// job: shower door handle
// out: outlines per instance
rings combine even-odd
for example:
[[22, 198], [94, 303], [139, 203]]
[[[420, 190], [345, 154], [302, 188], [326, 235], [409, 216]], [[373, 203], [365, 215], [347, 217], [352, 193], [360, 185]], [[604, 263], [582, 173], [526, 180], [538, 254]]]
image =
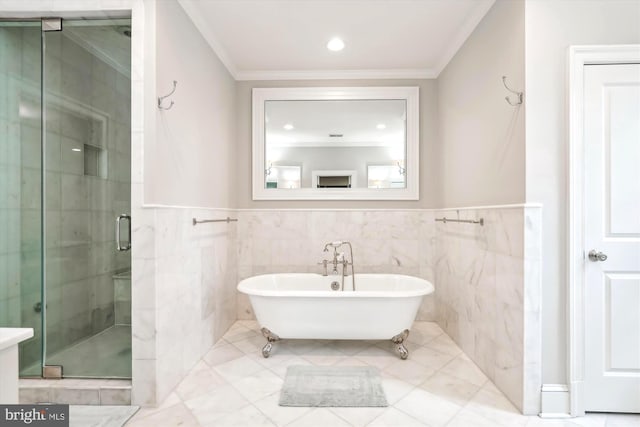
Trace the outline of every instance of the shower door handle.
[[[127, 251], [131, 249], [131, 219], [130, 215], [124, 214], [120, 214], [116, 220], [116, 245], [117, 251]], [[121, 220], [126, 218], [128, 226], [128, 239], [126, 243], [122, 245], [121, 236]]]

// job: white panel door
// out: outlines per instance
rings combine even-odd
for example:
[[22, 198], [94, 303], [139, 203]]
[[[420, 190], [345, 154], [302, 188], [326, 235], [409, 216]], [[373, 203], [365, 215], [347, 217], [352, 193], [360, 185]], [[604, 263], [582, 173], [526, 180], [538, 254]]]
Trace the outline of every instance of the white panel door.
[[[621, 65], [590, 65], [585, 67], [584, 118], [585, 164], [584, 178], [585, 212], [585, 290], [585, 411], [640, 412], [640, 64]], [[595, 256], [589, 257], [590, 250]]]

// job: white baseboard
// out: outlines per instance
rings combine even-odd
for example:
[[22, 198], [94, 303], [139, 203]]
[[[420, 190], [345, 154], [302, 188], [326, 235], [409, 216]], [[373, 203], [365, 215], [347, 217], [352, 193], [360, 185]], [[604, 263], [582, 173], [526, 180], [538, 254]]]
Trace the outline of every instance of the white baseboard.
[[541, 391], [541, 412], [539, 416], [542, 418], [567, 418], [571, 417], [570, 397], [569, 387], [564, 384], [543, 384]]

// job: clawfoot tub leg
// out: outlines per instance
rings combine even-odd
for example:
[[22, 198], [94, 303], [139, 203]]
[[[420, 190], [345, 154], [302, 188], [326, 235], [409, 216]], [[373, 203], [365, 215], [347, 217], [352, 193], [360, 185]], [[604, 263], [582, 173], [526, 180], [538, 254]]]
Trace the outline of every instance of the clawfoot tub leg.
[[396, 350], [402, 360], [406, 360], [409, 354], [408, 349], [404, 346], [403, 341], [407, 338], [409, 334], [409, 330], [406, 329], [401, 333], [393, 337], [391, 340], [395, 345]]
[[268, 329], [264, 327], [262, 328], [261, 329], [262, 335], [267, 339], [267, 343], [262, 349], [262, 354], [264, 358], [268, 358], [273, 347], [273, 342], [278, 341], [280, 338], [275, 334]]

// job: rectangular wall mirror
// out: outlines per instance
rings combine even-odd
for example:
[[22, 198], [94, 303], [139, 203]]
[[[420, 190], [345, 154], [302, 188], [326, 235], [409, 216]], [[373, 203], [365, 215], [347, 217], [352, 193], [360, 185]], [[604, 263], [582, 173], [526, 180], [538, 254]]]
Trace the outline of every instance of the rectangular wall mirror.
[[417, 87], [360, 87], [332, 88], [311, 87], [307, 88], [253, 88], [253, 200], [419, 200], [419, 91]]

